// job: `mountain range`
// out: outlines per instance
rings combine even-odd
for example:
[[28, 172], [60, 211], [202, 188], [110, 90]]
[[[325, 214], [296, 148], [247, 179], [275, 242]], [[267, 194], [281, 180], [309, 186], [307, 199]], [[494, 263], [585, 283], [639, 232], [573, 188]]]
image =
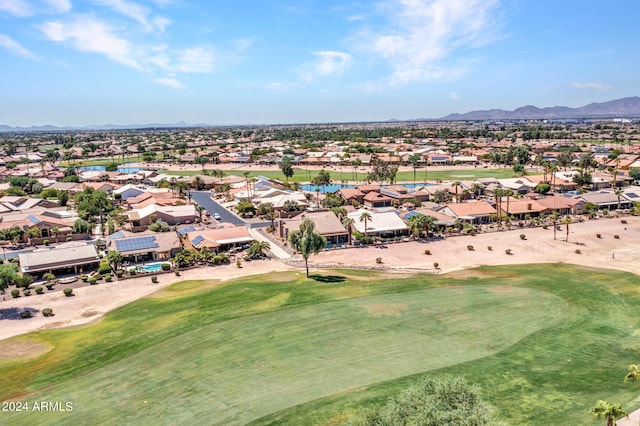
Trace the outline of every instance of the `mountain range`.
[[[461, 114], [455, 113], [436, 119], [418, 119], [410, 121], [435, 121], [500, 120], [547, 119], [571, 119], [640, 117], [640, 97], [636, 96], [618, 99], [600, 103], [593, 103], [580, 107], [574, 108], [563, 106], [558, 106], [541, 108], [531, 105], [524, 106], [511, 111], [499, 109], [477, 110]], [[47, 132], [68, 131], [101, 130], [147, 129], [168, 128], [211, 127], [211, 125], [203, 123], [191, 124], [183, 121], [176, 123], [158, 123], [119, 125], [113, 124], [78, 126], [69, 126], [61, 127], [50, 125], [23, 127], [14, 127], [6, 125], [0, 125], [0, 132], [27, 132], [38, 131]], [[401, 120], [388, 120], [392, 121], [403, 121]]]
[[532, 105], [524, 106], [511, 111], [499, 109], [481, 110], [473, 111], [462, 114], [454, 113], [438, 119], [444, 121], [475, 120], [510, 120], [533, 119], [565, 119], [588, 118], [609, 118], [632, 117], [640, 117], [640, 97], [628, 97], [600, 103], [592, 103], [581, 107], [573, 108], [564, 106], [560, 106], [540, 108]]

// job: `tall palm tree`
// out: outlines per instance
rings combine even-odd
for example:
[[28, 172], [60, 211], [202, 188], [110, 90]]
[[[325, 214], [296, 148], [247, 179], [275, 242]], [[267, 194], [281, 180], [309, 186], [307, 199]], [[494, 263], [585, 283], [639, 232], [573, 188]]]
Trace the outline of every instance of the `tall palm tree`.
[[559, 216], [558, 212], [554, 210], [551, 214], [551, 218], [554, 232], [554, 240], [556, 240], [557, 223], [558, 221]]
[[596, 419], [602, 418], [606, 419], [606, 426], [614, 426], [616, 420], [627, 414], [622, 408], [620, 404], [616, 404], [606, 401], [598, 400], [594, 406], [590, 411], [590, 414]]
[[368, 211], [364, 211], [360, 214], [359, 218], [359, 222], [364, 222], [364, 236], [367, 237], [368, 227], [368, 222], [373, 219], [371, 215]]
[[621, 200], [621, 195], [625, 192], [621, 189], [616, 189], [615, 188], [614, 193], [617, 197], [617, 202], [618, 200], [617, 206], [617, 210], [620, 210]]
[[506, 195], [506, 210], [507, 216], [509, 213], [509, 205], [510, 197], [514, 195], [514, 193], [513, 191], [509, 189], [504, 191], [504, 195]]
[[565, 242], [568, 242], [569, 232], [569, 226], [572, 222], [572, 220], [570, 216], [566, 216], [566, 217], [562, 219], [561, 223], [566, 225], [566, 235]]
[[451, 186], [453, 186], [455, 190], [455, 195], [456, 203], [459, 203], [460, 201], [458, 198], [458, 188], [461, 184], [462, 183], [458, 181], [454, 181], [456, 182], [451, 183]]
[[348, 217], [344, 217], [342, 220], [342, 224], [346, 229], [348, 233], [348, 244], [351, 245], [352, 243], [352, 226], [355, 221], [354, 220], [354, 219]]
[[412, 216], [407, 220], [407, 224], [409, 225], [410, 232], [412, 233], [415, 238], [419, 238], [420, 236], [421, 231], [423, 227], [422, 222], [422, 218], [426, 216], [422, 214], [417, 214]]

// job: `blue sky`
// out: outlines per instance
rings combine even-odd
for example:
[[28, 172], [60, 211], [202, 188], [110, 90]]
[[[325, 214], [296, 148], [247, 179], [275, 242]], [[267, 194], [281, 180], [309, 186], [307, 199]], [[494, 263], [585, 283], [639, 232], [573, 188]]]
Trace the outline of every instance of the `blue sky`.
[[2, 80], [0, 124], [19, 126], [52, 124], [66, 125], [166, 123], [255, 124], [366, 121], [441, 117], [449, 113], [492, 108], [512, 109], [529, 103], [538, 106], [576, 106], [639, 94], [640, 1], [634, 0], [591, 0], [569, 1], [533, 0], [239, 0], [235, 1], [153, 0], [0, 0], [0, 76]]

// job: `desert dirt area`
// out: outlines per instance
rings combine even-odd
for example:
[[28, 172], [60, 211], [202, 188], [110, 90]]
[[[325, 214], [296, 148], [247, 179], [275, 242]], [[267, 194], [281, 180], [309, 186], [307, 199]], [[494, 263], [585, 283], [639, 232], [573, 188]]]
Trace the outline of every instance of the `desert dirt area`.
[[[554, 239], [552, 228], [515, 228], [509, 231], [482, 233], [472, 236], [456, 236], [434, 241], [413, 241], [377, 246], [326, 251], [309, 258], [311, 269], [321, 274], [324, 268], [369, 268], [402, 273], [423, 271], [434, 273], [444, 273], [486, 265], [497, 265], [562, 262], [596, 268], [621, 270], [636, 273], [640, 273], [640, 217], [625, 217], [626, 225], [618, 218], [603, 218], [569, 225], [569, 242], [565, 242], [566, 228], [563, 224]], [[55, 316], [45, 317], [38, 313], [31, 319], [0, 319], [0, 340], [26, 333], [45, 329], [75, 326], [95, 321], [111, 310], [157, 291], [180, 280], [217, 279], [221, 282], [238, 277], [277, 271], [300, 270], [274, 259], [243, 263], [243, 268], [237, 268], [235, 264], [212, 267], [201, 267], [183, 271], [179, 277], [169, 273], [158, 275], [159, 283], [153, 284], [148, 276], [132, 278], [116, 282], [76, 288], [74, 297], [65, 297], [61, 291], [13, 299], [6, 293], [0, 304], [0, 312], [18, 312], [26, 308], [37, 309], [52, 308]], [[504, 252], [511, 248], [511, 255]], [[375, 263], [378, 256], [382, 263]], [[425, 250], [430, 250], [430, 255], [425, 254]], [[467, 246], [474, 246], [470, 251]]]

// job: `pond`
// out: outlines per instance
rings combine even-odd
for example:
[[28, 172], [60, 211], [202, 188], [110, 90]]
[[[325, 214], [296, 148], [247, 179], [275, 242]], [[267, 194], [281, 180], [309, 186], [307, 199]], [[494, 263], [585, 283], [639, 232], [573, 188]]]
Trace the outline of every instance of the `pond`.
[[[337, 191], [342, 188], [353, 188], [357, 185], [345, 184], [338, 184], [322, 185], [304, 184], [300, 185], [300, 189], [304, 191], [315, 192], [318, 187], [321, 193], [332, 193]], [[426, 183], [428, 184], [421, 183], [401, 183], [396, 185], [401, 185], [408, 188], [414, 188], [418, 187], [431, 186], [435, 184]], [[383, 189], [388, 187], [389, 185], [386, 184], [382, 185]]]

